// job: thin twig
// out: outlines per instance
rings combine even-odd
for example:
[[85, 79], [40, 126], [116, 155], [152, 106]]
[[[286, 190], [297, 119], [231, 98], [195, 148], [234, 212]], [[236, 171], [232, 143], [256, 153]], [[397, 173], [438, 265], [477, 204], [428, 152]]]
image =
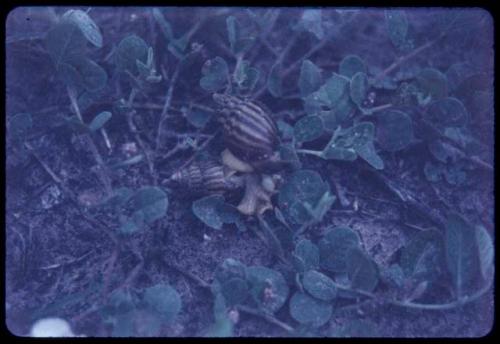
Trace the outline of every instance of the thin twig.
[[236, 307], [238, 310], [243, 312], [249, 314], [262, 318], [271, 323], [278, 326], [289, 333], [294, 333], [295, 329], [291, 326], [279, 320], [270, 314], [264, 312], [247, 306], [241, 305], [237, 305]]
[[[167, 112], [170, 105], [175, 84], [178, 76], [180, 72], [181, 63], [180, 61], [177, 65], [171, 78], [169, 88], [168, 88], [164, 104], [160, 118], [156, 139], [155, 150], [155, 154], [160, 147], [161, 143], [162, 135], [162, 128], [166, 119]], [[164, 75], [164, 79], [168, 76]]]

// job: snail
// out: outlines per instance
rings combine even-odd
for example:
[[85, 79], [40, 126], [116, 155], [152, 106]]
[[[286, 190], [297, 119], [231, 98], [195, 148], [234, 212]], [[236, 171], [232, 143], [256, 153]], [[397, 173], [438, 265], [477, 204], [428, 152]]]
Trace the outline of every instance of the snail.
[[227, 148], [222, 154], [222, 159], [224, 164], [233, 170], [240, 172], [264, 171], [269, 172], [275, 172], [280, 170], [287, 166], [287, 162], [280, 160], [277, 150], [279, 142], [278, 130], [276, 125], [269, 113], [264, 107], [253, 102], [247, 101], [234, 96], [214, 93], [213, 97], [214, 101], [221, 106], [220, 112], [221, 116], [218, 119], [223, 128], [224, 140]]
[[244, 181], [241, 177], [225, 172], [227, 168], [212, 160], [206, 160], [202, 161], [194, 161], [187, 166], [175, 172], [171, 176], [166, 182], [179, 186], [184, 186], [192, 192], [203, 194], [222, 194], [239, 189], [244, 186]]

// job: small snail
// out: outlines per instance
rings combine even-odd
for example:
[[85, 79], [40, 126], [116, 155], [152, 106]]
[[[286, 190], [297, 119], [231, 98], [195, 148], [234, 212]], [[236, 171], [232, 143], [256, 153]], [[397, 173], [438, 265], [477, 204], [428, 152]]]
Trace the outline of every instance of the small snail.
[[228, 175], [225, 171], [225, 167], [212, 160], [205, 161], [195, 161], [173, 174], [167, 181], [167, 183], [173, 183], [179, 186], [183, 186], [190, 190], [190, 192], [195, 192], [203, 194], [223, 194], [237, 189], [243, 187], [244, 182], [240, 177], [233, 175]]
[[243, 100], [237, 97], [224, 94], [214, 94], [213, 97], [215, 102], [221, 106], [219, 121], [222, 124], [225, 143], [227, 148], [234, 157], [231, 157], [232, 160], [236, 159], [240, 160], [258, 170], [271, 169], [280, 169], [283, 167], [276, 152], [279, 141], [278, 131], [275, 123], [269, 113], [260, 106], [252, 102]]

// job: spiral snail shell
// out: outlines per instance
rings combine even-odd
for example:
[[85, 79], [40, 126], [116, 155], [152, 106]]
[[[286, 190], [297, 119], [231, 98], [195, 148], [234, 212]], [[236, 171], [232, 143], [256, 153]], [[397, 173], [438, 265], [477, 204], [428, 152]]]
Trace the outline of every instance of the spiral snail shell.
[[195, 161], [184, 168], [177, 171], [171, 176], [169, 180], [179, 186], [184, 186], [192, 192], [204, 194], [223, 194], [227, 192], [235, 190], [243, 186], [243, 181], [236, 175], [226, 176], [225, 167], [212, 160], [206, 161]]
[[234, 96], [223, 94], [214, 94], [213, 97], [215, 102], [221, 106], [219, 121], [222, 124], [225, 143], [227, 147], [232, 153], [245, 162], [253, 163], [271, 158], [275, 151], [279, 142], [277, 128], [275, 123], [268, 112], [258, 105], [252, 102], [243, 100]]

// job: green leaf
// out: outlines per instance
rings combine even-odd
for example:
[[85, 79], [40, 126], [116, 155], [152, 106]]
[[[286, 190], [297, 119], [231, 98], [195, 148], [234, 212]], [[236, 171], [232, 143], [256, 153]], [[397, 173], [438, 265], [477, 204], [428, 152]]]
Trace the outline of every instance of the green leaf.
[[452, 277], [453, 281], [458, 297], [463, 296], [465, 290], [475, 279], [478, 270], [476, 238], [474, 228], [469, 224], [459, 215], [453, 213], [449, 215], [446, 225], [445, 245], [446, 249], [446, 260], [449, 271]]
[[380, 156], [377, 153], [374, 146], [373, 141], [370, 141], [365, 144], [361, 146], [356, 147], [356, 153], [364, 160], [374, 168], [378, 170], [380, 170], [384, 169], [384, 163]]
[[233, 325], [232, 321], [226, 316], [227, 317], [222, 317], [216, 320], [216, 321], [209, 330], [206, 335], [206, 337], [232, 337], [234, 336]]
[[221, 291], [224, 298], [228, 307], [231, 307], [238, 304], [242, 304], [248, 296], [249, 288], [248, 283], [244, 279], [238, 278], [233, 278], [221, 283]]
[[289, 162], [294, 169], [300, 169], [302, 165], [299, 159], [294, 147], [290, 144], [285, 144], [287, 145], [280, 145], [279, 150], [280, 156], [283, 161], [285, 161]]
[[326, 214], [331, 208], [337, 197], [333, 195], [327, 190], [320, 199], [316, 205], [311, 205], [310, 203], [306, 202], [304, 205], [306, 209], [313, 218], [315, 222], [321, 222]]
[[10, 118], [8, 124], [8, 129], [13, 138], [17, 140], [24, 140], [28, 132], [32, 127], [32, 118], [31, 114], [27, 113], [18, 113]]
[[450, 97], [436, 101], [430, 104], [423, 117], [428, 122], [432, 124], [442, 131], [447, 127], [462, 127], [467, 123], [468, 117], [468, 113], [461, 101], [455, 98]]
[[89, 129], [94, 132], [102, 128], [105, 124], [107, 122], [111, 119], [112, 115], [111, 112], [107, 111], [103, 111], [95, 117], [89, 125]]
[[411, 118], [404, 112], [396, 110], [390, 110], [381, 112], [376, 115], [377, 119], [377, 141], [384, 150], [392, 152], [404, 149], [413, 139], [413, 127]]
[[137, 209], [136, 212], [141, 212], [144, 217], [144, 221], [149, 224], [156, 220], [161, 218], [165, 215], [168, 208], [168, 199], [167, 195], [161, 188], [157, 187], [146, 186], [139, 189], [135, 194], [133, 198], [135, 209]]
[[167, 47], [167, 48], [174, 56], [180, 60], [184, 59], [186, 55], [186, 49], [188, 45], [189, 41], [189, 33], [184, 34], [184, 35], [177, 39], [172, 39], [169, 43]]
[[226, 18], [226, 23], [228, 34], [228, 38], [230, 46], [234, 54], [234, 47], [236, 43], [237, 39], [237, 21], [235, 17], [234, 16], [230, 16]]
[[494, 247], [492, 239], [490, 235], [485, 227], [478, 225], [480, 226], [476, 226], [476, 231], [475, 231], [478, 250], [478, 254], [481, 274], [484, 280], [489, 280], [493, 275], [494, 271], [494, 267], [493, 263], [494, 259]]
[[[107, 82], [107, 74], [103, 68], [93, 61], [83, 56], [79, 56], [66, 60], [68, 61], [62, 65], [70, 64], [74, 69], [73, 74], [75, 70], [78, 75], [77, 80], [72, 79], [76, 87], [79, 87], [80, 85], [90, 92], [96, 92], [104, 88]], [[61, 68], [61, 72], [63, 71]]]
[[358, 247], [350, 247], [347, 252], [346, 256], [347, 260], [347, 272], [352, 288], [370, 292], [374, 290], [378, 283], [379, 277], [378, 267], [374, 261], [370, 258]]
[[302, 97], [304, 97], [314, 92], [320, 87], [321, 83], [321, 69], [317, 67], [314, 63], [309, 60], [303, 60], [302, 64], [298, 84], [299, 89]]
[[351, 79], [355, 74], [360, 73], [366, 73], [366, 67], [364, 62], [359, 56], [355, 55], [349, 55], [344, 57], [340, 63], [339, 68], [339, 74]]
[[208, 123], [211, 118], [213, 113], [209, 112], [199, 109], [190, 109], [185, 112], [186, 117], [190, 124], [191, 124], [197, 128], [202, 128]]
[[352, 78], [350, 82], [350, 95], [353, 102], [360, 107], [361, 107], [365, 98], [369, 87], [367, 75], [363, 72], [357, 72]]
[[408, 31], [408, 21], [404, 10], [386, 10], [385, 15], [386, 27], [390, 38], [395, 47], [400, 48], [406, 43], [406, 39]]
[[134, 34], [128, 36], [121, 40], [115, 52], [115, 62], [117, 66], [120, 71], [128, 71], [134, 75], [137, 75], [139, 71], [138, 70], [136, 61], [138, 60], [144, 63], [147, 63], [148, 49], [149, 47], [143, 39]]
[[312, 296], [320, 300], [325, 301], [330, 301], [334, 299], [337, 295], [337, 290], [334, 283], [332, 279], [325, 275], [317, 271], [313, 270], [308, 270], [310, 271], [305, 272], [303, 276], [302, 283], [305, 290]]
[[195, 216], [208, 226], [212, 228], [217, 230], [221, 229], [224, 222], [221, 218], [217, 210], [220, 203], [224, 202], [224, 197], [220, 195], [213, 195], [204, 197], [193, 202], [192, 206], [192, 210]]
[[220, 57], [216, 57], [216, 58], [206, 61], [202, 68], [202, 77], [200, 80], [200, 86], [204, 89], [211, 92], [219, 90], [226, 86], [228, 79], [228, 67], [226, 61]]
[[417, 233], [402, 250], [400, 263], [404, 273], [408, 277], [412, 277], [419, 281], [426, 280], [431, 282], [437, 279], [443, 271], [443, 265], [442, 265], [444, 256], [443, 239], [440, 233], [434, 230], [426, 230]]
[[48, 32], [46, 39], [46, 47], [57, 69], [59, 68], [60, 64], [73, 57], [80, 56], [84, 54], [86, 39], [82, 33], [74, 24], [67, 22], [61, 22]]
[[285, 183], [280, 190], [278, 199], [279, 207], [287, 218], [289, 219], [294, 223], [301, 224], [311, 219], [311, 217], [304, 207], [303, 203], [316, 204], [320, 200], [326, 190], [329, 190], [329, 185], [323, 181], [321, 177], [317, 172], [310, 170], [299, 170], [294, 172], [287, 178]]
[[270, 94], [274, 97], [281, 97], [282, 93], [283, 93], [282, 80], [281, 74], [282, 72], [282, 67], [280, 63], [277, 63], [272, 66], [268, 76], [267, 83], [267, 88]]
[[306, 116], [302, 118], [295, 124], [294, 129], [294, 136], [297, 142], [307, 142], [312, 141], [318, 138], [322, 135], [324, 129], [323, 126], [323, 121], [321, 117], [314, 115], [310, 116]]
[[228, 39], [230, 44], [231, 50], [235, 55], [239, 54], [244, 53], [250, 49], [254, 43], [255, 39], [254, 35], [249, 27], [243, 27], [234, 16], [229, 16], [226, 20], [226, 24], [228, 32]]
[[160, 283], [145, 289], [143, 297], [143, 301], [148, 308], [160, 315], [165, 322], [172, 322], [181, 310], [182, 306], [182, 301], [177, 291], [168, 284]]
[[309, 32], [315, 35], [318, 40], [323, 39], [325, 34], [323, 29], [322, 22], [322, 10], [318, 9], [309, 9], [303, 11], [299, 25], [304, 29]]
[[348, 227], [336, 227], [327, 231], [319, 243], [320, 259], [320, 266], [324, 269], [334, 272], [347, 272], [347, 251], [352, 247], [357, 247], [359, 244], [359, 238], [357, 234]]
[[313, 243], [309, 240], [303, 239], [298, 242], [295, 248], [293, 255], [294, 261], [293, 259], [294, 266], [297, 271], [302, 272], [319, 268], [319, 248]]
[[289, 292], [288, 286], [282, 274], [276, 271], [263, 266], [251, 266], [246, 269], [247, 279], [251, 286], [251, 293], [260, 308], [273, 313], [279, 310], [283, 306], [287, 299]]
[[92, 19], [88, 15], [86, 12], [79, 10], [69, 10], [62, 16], [62, 20], [67, 22], [72, 23], [78, 27], [84, 36], [90, 43], [99, 48], [101, 48], [103, 43], [102, 36], [98, 27]]
[[448, 93], [446, 76], [438, 70], [431, 68], [424, 68], [417, 74], [416, 79], [417, 83], [419, 87], [427, 97], [429, 95], [434, 99], [441, 99], [446, 97]]
[[308, 114], [319, 114], [323, 119], [325, 128], [331, 131], [335, 130], [341, 123], [347, 119], [354, 109], [354, 105], [350, 98], [350, 87], [349, 89], [350, 80], [345, 77], [335, 73], [331, 76], [320, 89], [304, 98], [304, 105], [305, 109]]
[[246, 279], [247, 268], [244, 264], [237, 260], [232, 258], [227, 258], [219, 265], [217, 267], [214, 273], [215, 279], [217, 281], [220, 283], [227, 281], [235, 277]]
[[305, 325], [309, 325], [313, 327], [319, 327], [327, 323], [330, 319], [332, 314], [333, 308], [330, 304], [313, 298], [306, 294], [297, 291], [290, 300], [290, 315], [298, 322]]
[[356, 151], [359, 148], [373, 141], [375, 128], [372, 122], [361, 122], [352, 127], [344, 130], [339, 130], [334, 133], [329, 143], [325, 147], [322, 153], [322, 157], [325, 159], [355, 160], [357, 156]]
[[250, 66], [248, 61], [242, 61], [239, 66], [239, 67], [235, 72], [234, 78], [240, 90], [252, 90], [255, 86], [258, 81], [260, 74], [259, 70]]
[[174, 38], [172, 30], [170, 23], [166, 20], [161, 12], [158, 8], [154, 8], [152, 11], [153, 16], [155, 20], [160, 27], [163, 34], [167, 40], [167, 41], [171, 41]]

